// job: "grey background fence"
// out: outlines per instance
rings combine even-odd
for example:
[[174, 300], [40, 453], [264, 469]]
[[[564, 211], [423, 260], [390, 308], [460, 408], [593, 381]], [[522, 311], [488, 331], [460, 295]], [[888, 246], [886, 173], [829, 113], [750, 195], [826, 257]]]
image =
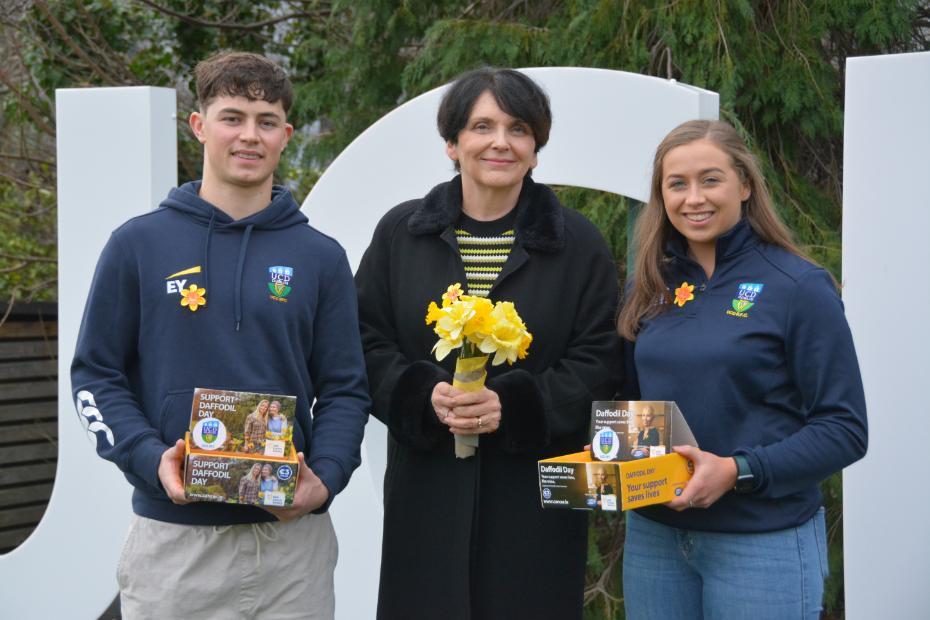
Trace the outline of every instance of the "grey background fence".
[[[0, 554], [11, 551], [29, 536], [44, 514], [54, 483], [58, 451], [57, 378], [57, 305], [53, 303], [15, 304], [0, 329]], [[7, 308], [0, 305], [0, 318], [7, 313]]]

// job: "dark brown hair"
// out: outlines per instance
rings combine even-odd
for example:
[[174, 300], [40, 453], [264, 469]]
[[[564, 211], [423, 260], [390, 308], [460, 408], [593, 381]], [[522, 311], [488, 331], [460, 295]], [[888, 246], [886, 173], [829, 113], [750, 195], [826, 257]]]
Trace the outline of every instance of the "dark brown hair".
[[244, 97], [250, 101], [263, 100], [273, 104], [280, 101], [285, 112], [289, 111], [294, 98], [290, 81], [285, 71], [278, 65], [262, 55], [252, 53], [227, 51], [215, 54], [197, 64], [194, 70], [197, 97], [201, 110], [205, 110], [215, 98], [222, 96]]
[[441, 137], [449, 143], [456, 144], [459, 133], [466, 126], [473, 107], [478, 98], [486, 91], [491, 93], [501, 110], [525, 123], [531, 131], [535, 142], [536, 153], [548, 142], [552, 121], [551, 111], [548, 97], [538, 84], [521, 72], [512, 69], [483, 67], [463, 73], [455, 80], [443, 96], [437, 115], [437, 126]]
[[669, 294], [663, 275], [663, 267], [666, 261], [665, 247], [674, 229], [667, 216], [661, 190], [664, 158], [672, 149], [700, 140], [708, 140], [728, 155], [741, 180], [749, 186], [751, 195], [742, 205], [742, 214], [757, 235], [764, 241], [811, 261], [795, 245], [790, 232], [775, 212], [769, 192], [757, 161], [735, 129], [725, 121], [695, 120], [683, 123], [671, 131], [658, 146], [654, 158], [650, 198], [637, 222], [634, 245], [637, 249], [631, 281], [618, 321], [618, 333], [628, 340], [634, 340], [642, 322], [668, 308]]

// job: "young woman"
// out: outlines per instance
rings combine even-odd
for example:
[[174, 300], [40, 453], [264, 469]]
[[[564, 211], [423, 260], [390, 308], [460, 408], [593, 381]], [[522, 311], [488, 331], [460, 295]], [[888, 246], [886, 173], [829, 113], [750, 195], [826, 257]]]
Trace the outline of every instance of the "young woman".
[[261, 476], [262, 464], [255, 463], [250, 469], [240, 480], [238, 491], [238, 500], [240, 504], [256, 504], [259, 500], [259, 492], [261, 489]]
[[776, 215], [756, 161], [732, 127], [724, 122], [692, 121], [675, 128], [659, 146], [655, 157], [650, 201], [638, 223], [636, 269], [618, 322], [633, 370], [628, 398], [677, 401], [701, 448], [675, 448], [695, 464], [695, 474], [680, 497], [668, 504], [628, 513], [623, 576], [628, 618], [819, 618], [827, 558], [820, 481], [864, 455], [867, 442], [865, 403], [856, 355], [837, 289], [831, 276], [800, 253]]
[[[390, 430], [384, 494], [384, 528], [378, 617], [384, 619], [581, 619], [587, 543], [587, 519], [583, 512], [541, 509], [536, 460], [574, 451], [583, 443], [592, 400], [611, 398], [619, 375], [619, 345], [613, 325], [618, 292], [615, 264], [601, 235], [582, 215], [564, 208], [550, 189], [530, 179], [539, 151], [548, 141], [551, 117], [547, 96], [530, 78], [514, 70], [485, 68], [462, 75], [448, 89], [438, 110], [438, 124], [446, 152], [461, 175], [432, 189], [424, 198], [406, 202], [388, 212], [379, 224], [357, 273], [361, 330], [375, 414]], [[528, 356], [512, 365], [489, 366], [486, 389], [462, 394], [450, 386], [455, 354], [438, 363], [430, 353], [437, 337], [424, 321], [427, 306], [457, 281], [474, 294], [513, 303], [534, 336]], [[453, 434], [481, 435], [476, 455], [467, 459], [454, 458]]]
[[244, 423], [243, 432], [243, 449], [247, 452], [261, 452], [264, 446], [265, 435], [268, 420], [269, 400], [263, 399], [259, 403], [253, 412], [247, 415]]

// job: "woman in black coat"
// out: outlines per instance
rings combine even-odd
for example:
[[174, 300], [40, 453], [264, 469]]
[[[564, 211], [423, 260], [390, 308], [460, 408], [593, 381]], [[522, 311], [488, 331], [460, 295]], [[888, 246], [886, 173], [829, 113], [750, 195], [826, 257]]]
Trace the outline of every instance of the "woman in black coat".
[[[376, 417], [390, 430], [384, 494], [385, 515], [378, 617], [384, 619], [581, 619], [587, 540], [586, 512], [541, 509], [536, 464], [539, 459], [575, 451], [584, 444], [592, 400], [612, 397], [619, 375], [618, 346], [613, 325], [618, 294], [615, 263], [600, 233], [583, 216], [562, 206], [549, 188], [532, 182], [530, 173], [548, 137], [551, 120], [548, 98], [532, 80], [515, 70], [484, 68], [462, 75], [445, 94], [438, 113], [439, 129], [459, 176], [434, 188], [424, 198], [406, 202], [389, 211], [378, 225], [357, 273], [361, 329]], [[514, 303], [534, 338], [527, 357], [511, 365], [489, 366], [485, 390], [461, 393], [450, 385], [457, 351], [438, 363], [430, 352], [437, 338], [424, 319], [428, 305], [458, 281], [472, 293]], [[505, 245], [498, 269], [481, 262], [460, 249], [478, 237]], [[453, 449], [453, 435], [480, 435], [480, 446], [473, 458], [456, 459]]]

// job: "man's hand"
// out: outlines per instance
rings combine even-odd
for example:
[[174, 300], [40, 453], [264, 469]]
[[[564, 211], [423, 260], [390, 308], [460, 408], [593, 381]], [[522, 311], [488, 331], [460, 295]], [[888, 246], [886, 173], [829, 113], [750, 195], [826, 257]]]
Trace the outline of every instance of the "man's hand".
[[293, 505], [285, 508], [264, 506], [261, 507], [277, 517], [281, 521], [289, 521], [309, 513], [325, 504], [329, 497], [329, 491], [316, 474], [306, 465], [303, 452], [298, 452], [299, 474], [297, 487], [295, 491]]
[[158, 477], [169, 498], [174, 503], [180, 505], [190, 503], [185, 497], [182, 475], [182, 467], [185, 451], [185, 441], [180, 439], [162, 454], [158, 470]]
[[735, 486], [737, 475], [737, 468], [733, 457], [720, 457], [692, 446], [676, 446], [672, 449], [694, 463], [694, 475], [688, 483], [680, 496], [665, 504], [670, 508], [679, 511], [691, 508], [707, 508], [713, 504], [723, 495]]

